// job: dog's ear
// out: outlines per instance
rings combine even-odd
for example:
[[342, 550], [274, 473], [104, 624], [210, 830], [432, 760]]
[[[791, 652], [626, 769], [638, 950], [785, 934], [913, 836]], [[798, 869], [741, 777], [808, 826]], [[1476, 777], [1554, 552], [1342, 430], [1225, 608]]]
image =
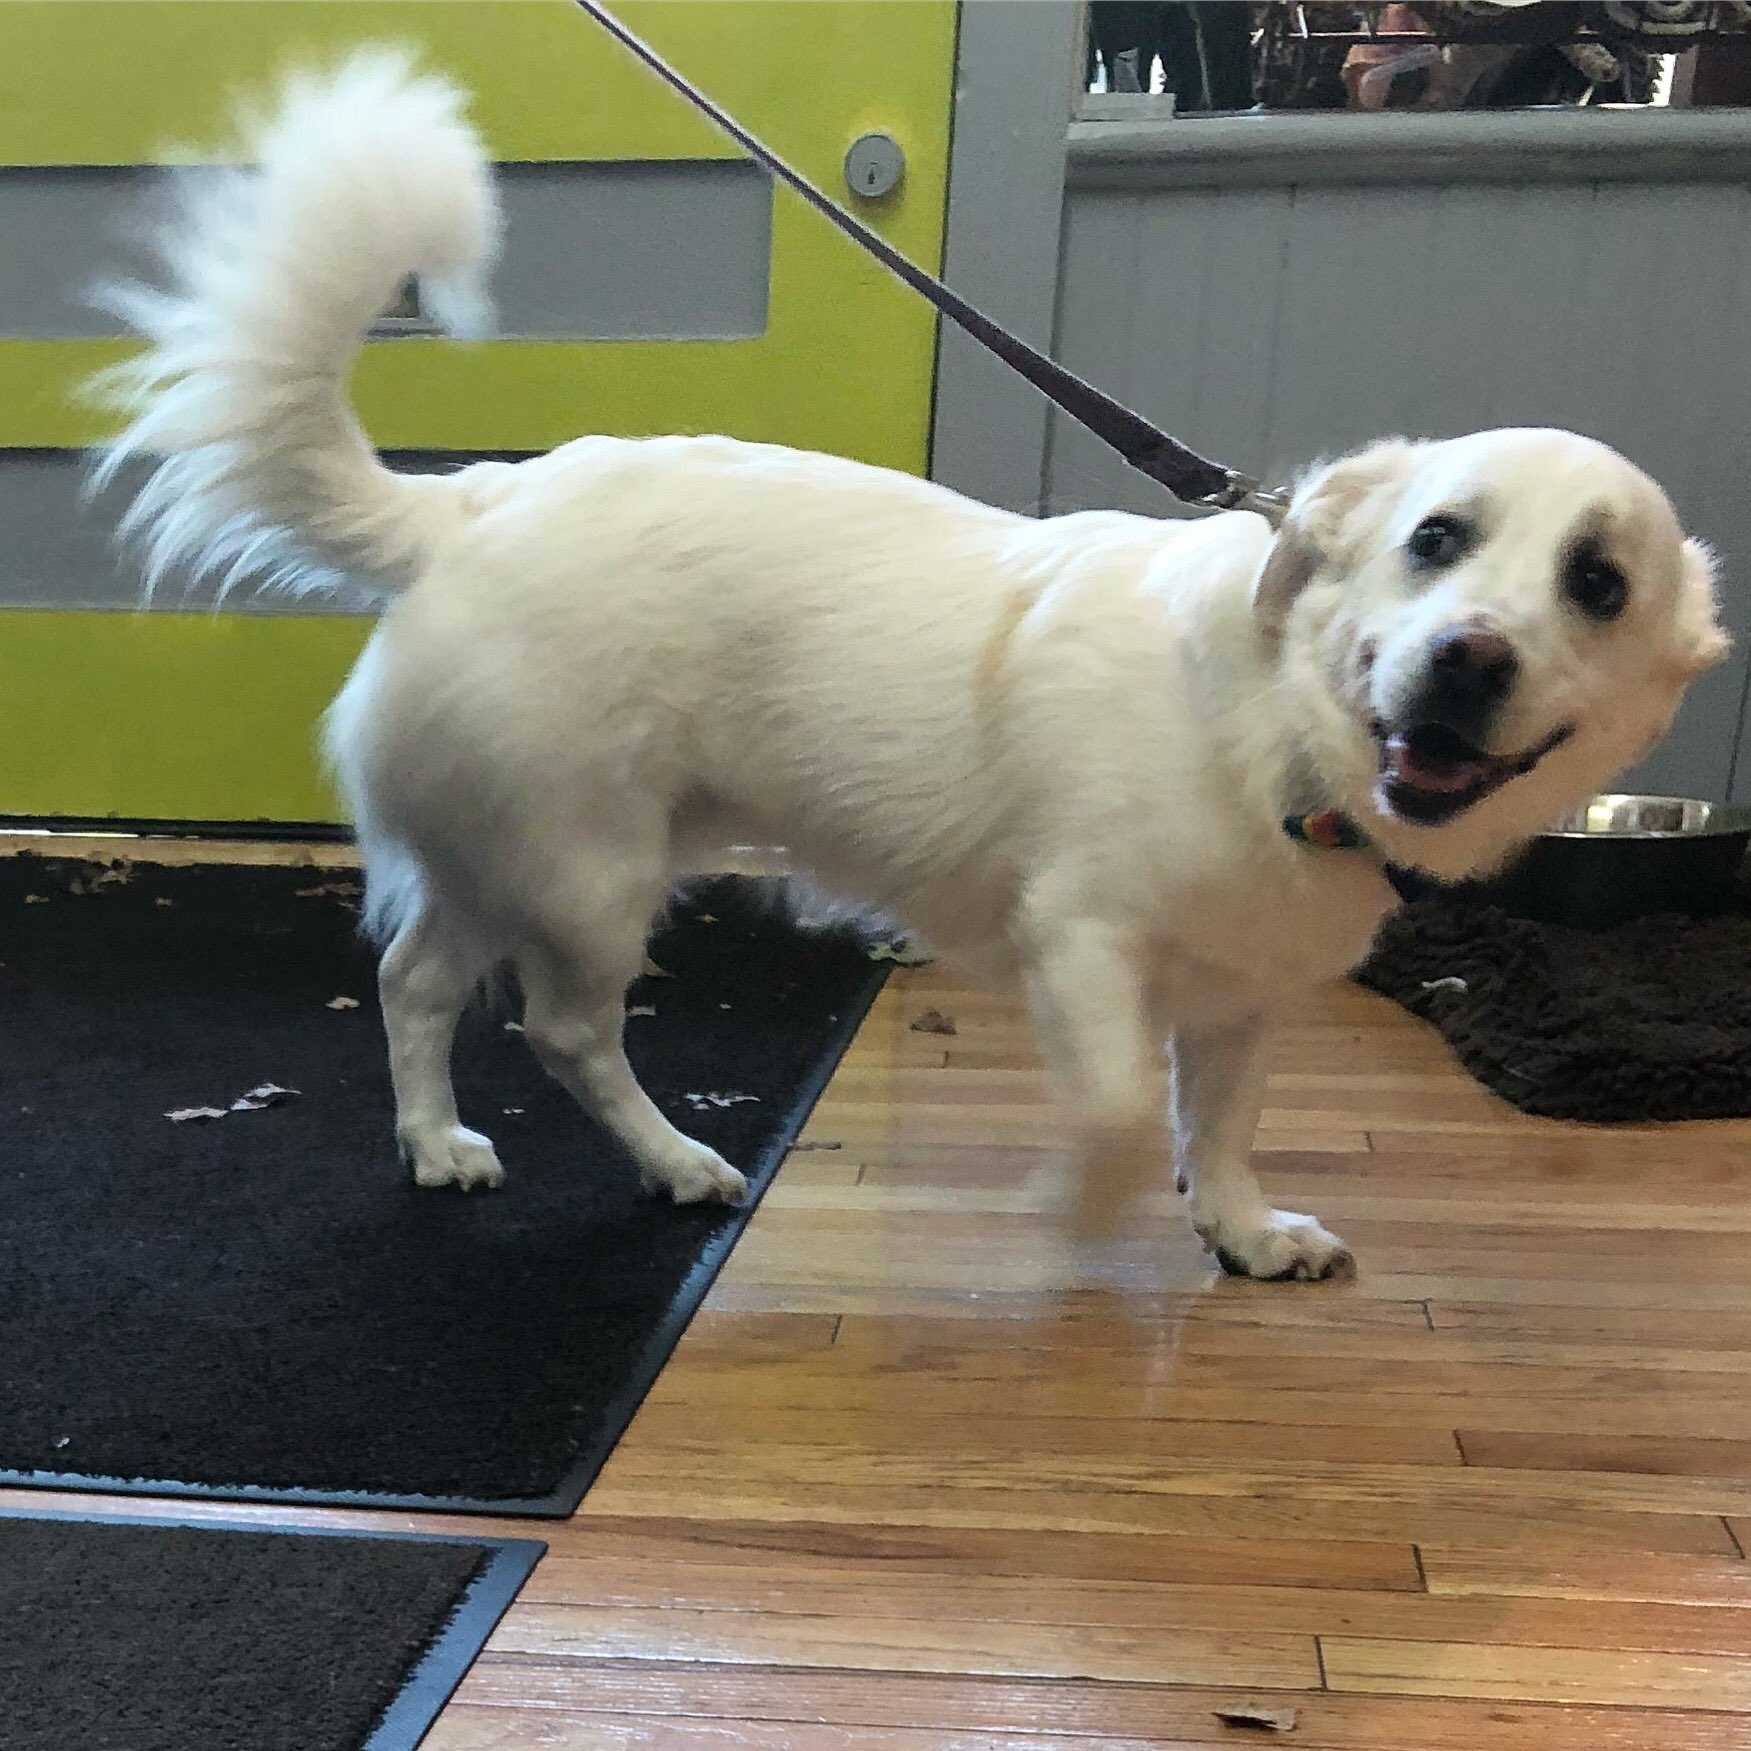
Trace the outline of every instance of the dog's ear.
[[1413, 446], [1395, 438], [1313, 471], [1297, 486], [1284, 522], [1254, 581], [1253, 610], [1268, 638], [1277, 636], [1295, 602], [1322, 564], [1342, 563], [1355, 553], [1367, 531], [1381, 519], [1381, 501], [1390, 497], [1408, 472]]
[[1731, 640], [1719, 622], [1717, 587], [1718, 563], [1710, 548], [1694, 538], [1683, 542], [1681, 575], [1676, 620], [1679, 661], [1686, 681], [1719, 665], [1728, 656]]

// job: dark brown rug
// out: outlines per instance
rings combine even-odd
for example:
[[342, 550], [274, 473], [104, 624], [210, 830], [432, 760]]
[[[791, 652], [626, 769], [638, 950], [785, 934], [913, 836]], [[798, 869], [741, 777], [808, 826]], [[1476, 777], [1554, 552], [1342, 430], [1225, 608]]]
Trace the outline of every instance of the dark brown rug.
[[1389, 920], [1355, 977], [1438, 1027], [1469, 1072], [1512, 1104], [1532, 1114], [1601, 1122], [1751, 1117], [1751, 899], [1713, 917], [1654, 916], [1593, 932], [1523, 919], [1471, 895], [1439, 895], [1417, 900]]

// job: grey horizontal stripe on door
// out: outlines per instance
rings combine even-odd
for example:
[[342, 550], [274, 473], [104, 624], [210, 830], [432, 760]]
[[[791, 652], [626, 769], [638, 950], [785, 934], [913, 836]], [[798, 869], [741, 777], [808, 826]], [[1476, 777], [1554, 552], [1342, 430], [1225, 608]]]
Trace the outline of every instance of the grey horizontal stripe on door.
[[[497, 170], [506, 221], [504, 253], [492, 280], [500, 332], [507, 337], [560, 340], [756, 338], [766, 329], [771, 245], [771, 182], [760, 168], [743, 161], [684, 160], [509, 164]], [[0, 340], [113, 336], [119, 325], [86, 303], [90, 287], [104, 279], [150, 265], [140, 234], [166, 180], [155, 167], [63, 166], [0, 168]]]
[[[77, 451], [46, 449], [0, 449], [0, 585], [0, 608], [131, 611], [141, 606], [139, 567], [114, 549], [113, 528], [129, 497], [125, 478], [93, 504], [82, 501], [86, 459]], [[360, 587], [298, 598], [282, 593], [261, 593], [244, 582], [226, 600], [226, 610], [267, 614], [372, 614], [381, 600]], [[173, 574], [160, 585], [153, 602], [154, 610], [211, 611], [216, 590], [210, 581], [190, 589], [186, 577]], [[384, 456], [390, 467], [409, 472], [446, 472], [479, 458], [473, 453], [401, 451]]]

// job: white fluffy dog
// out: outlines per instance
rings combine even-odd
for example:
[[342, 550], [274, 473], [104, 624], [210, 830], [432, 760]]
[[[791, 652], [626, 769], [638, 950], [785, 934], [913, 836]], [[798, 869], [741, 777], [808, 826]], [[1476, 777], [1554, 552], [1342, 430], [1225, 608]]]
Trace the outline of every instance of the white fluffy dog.
[[[740, 1198], [742, 1175], [665, 1119], [634, 1081], [621, 1047], [624, 995], [664, 891], [733, 840], [784, 846], [830, 889], [882, 906], [976, 970], [1018, 979], [1086, 1136], [1084, 1213], [1110, 1223], [1171, 1158], [1199, 1233], [1232, 1272], [1317, 1279], [1349, 1266], [1343, 1243], [1311, 1217], [1270, 1208], [1249, 1166], [1269, 1023], [1296, 994], [1351, 967], [1394, 902], [1392, 863], [1453, 877], [1486, 870], [1645, 751], [1665, 730], [1690, 679], [1723, 657], [1710, 564], [1655, 483], [1602, 444], [1553, 430], [1497, 431], [1441, 443], [1383, 443], [1307, 476], [1279, 533], [1251, 513], [1172, 522], [1106, 512], [1030, 521], [912, 478], [830, 457], [713, 438], [581, 439], [539, 459], [416, 478], [385, 471], [348, 408], [345, 377], [361, 336], [410, 272], [448, 327], [478, 330], [498, 228], [491, 171], [455, 89], [381, 51], [291, 83], [244, 143], [258, 168], [194, 179], [166, 241], [169, 285], [113, 295], [149, 347], [108, 385], [132, 421], [107, 458], [153, 464], [125, 525], [146, 538], [152, 578], [174, 564], [305, 588], [345, 571], [392, 599], [328, 720], [328, 745], [357, 818], [373, 923], [387, 943], [381, 977], [402, 1148], [421, 1185], [496, 1186], [503, 1174], [490, 1140], [460, 1124], [448, 1072], [453, 1025], [483, 975], [513, 965], [539, 1058], [636, 1156], [648, 1184], [680, 1200]], [[1335, 849], [1284, 830], [1311, 811], [1330, 811], [1360, 843]]]

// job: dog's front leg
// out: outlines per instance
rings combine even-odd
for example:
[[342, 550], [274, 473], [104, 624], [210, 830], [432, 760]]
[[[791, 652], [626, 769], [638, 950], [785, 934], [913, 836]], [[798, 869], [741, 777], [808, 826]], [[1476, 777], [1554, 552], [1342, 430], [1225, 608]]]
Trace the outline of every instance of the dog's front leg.
[[1264, 1097], [1266, 1026], [1256, 1019], [1229, 1026], [1176, 1029], [1171, 1047], [1175, 1158], [1180, 1187], [1189, 1194], [1192, 1222], [1228, 1273], [1264, 1279], [1317, 1279], [1353, 1273], [1353, 1259], [1343, 1243], [1311, 1216], [1273, 1209], [1266, 1202], [1251, 1165], [1251, 1148]]
[[1034, 918], [1027, 933], [1024, 954], [1028, 1001], [1042, 1051], [1075, 1109], [1083, 1159], [1071, 1217], [1078, 1235], [1089, 1241], [1110, 1237], [1119, 1229], [1140, 1192], [1166, 1179], [1168, 1159], [1160, 1048], [1152, 1033], [1143, 984], [1141, 957], [1123, 933], [1087, 916], [1048, 921]]

